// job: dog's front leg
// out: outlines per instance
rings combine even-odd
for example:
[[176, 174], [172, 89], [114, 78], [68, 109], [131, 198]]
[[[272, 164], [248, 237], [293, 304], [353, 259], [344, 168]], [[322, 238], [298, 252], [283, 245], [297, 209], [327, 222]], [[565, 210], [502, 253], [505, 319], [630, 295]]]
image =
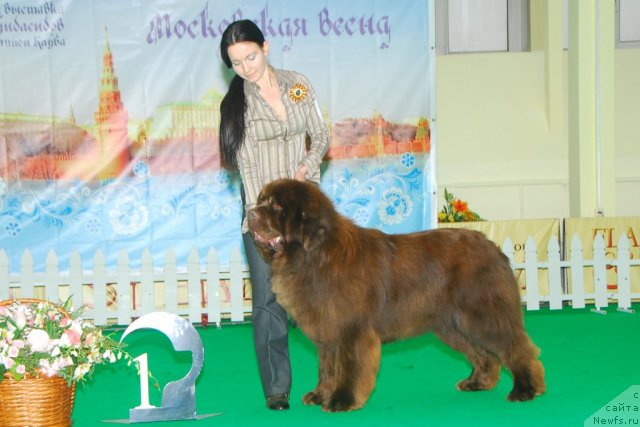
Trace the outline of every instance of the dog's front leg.
[[335, 412], [349, 411], [362, 408], [368, 399], [374, 388], [380, 364], [381, 350], [381, 340], [371, 327], [363, 328], [352, 328], [340, 341], [336, 346], [335, 379], [336, 387], [330, 398], [323, 403], [322, 407], [324, 411]]
[[336, 352], [335, 346], [319, 343], [321, 344], [316, 344], [318, 353], [319, 363], [319, 377], [317, 386], [313, 391], [309, 392], [303, 396], [303, 402], [307, 405], [322, 405], [329, 397], [335, 389], [336, 385], [335, 380], [335, 374]]

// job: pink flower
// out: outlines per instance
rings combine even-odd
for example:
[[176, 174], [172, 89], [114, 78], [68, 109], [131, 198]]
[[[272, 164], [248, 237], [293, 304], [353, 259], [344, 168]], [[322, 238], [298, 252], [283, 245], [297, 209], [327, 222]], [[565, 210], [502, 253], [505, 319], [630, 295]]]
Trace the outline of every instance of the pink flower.
[[19, 348], [14, 345], [11, 345], [8, 350], [8, 353], [7, 353], [10, 358], [16, 358], [19, 354]]
[[91, 333], [88, 333], [85, 339], [84, 344], [84, 345], [88, 346], [92, 344], [94, 340], [94, 334], [90, 332]]
[[81, 340], [81, 335], [78, 331], [69, 329], [69, 330], [64, 331], [63, 335], [61, 338], [61, 346], [76, 346], [80, 344]]
[[73, 364], [73, 360], [71, 359], [72, 358], [68, 356], [63, 358], [58, 359], [58, 364], [60, 368], [63, 368], [74, 365]]
[[14, 366], [15, 362], [12, 358], [5, 358], [4, 363], [4, 365], [5, 369], [9, 370], [10, 369]]
[[24, 375], [26, 371], [25, 365], [21, 364], [16, 367], [16, 373], [21, 374], [19, 375]]

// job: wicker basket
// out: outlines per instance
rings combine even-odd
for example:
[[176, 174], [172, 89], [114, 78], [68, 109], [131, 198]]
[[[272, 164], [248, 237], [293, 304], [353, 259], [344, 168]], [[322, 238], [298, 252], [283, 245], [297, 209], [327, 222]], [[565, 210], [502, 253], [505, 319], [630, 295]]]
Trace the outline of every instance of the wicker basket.
[[[59, 377], [45, 378], [27, 378], [17, 381], [5, 375], [4, 379], [0, 383], [0, 427], [67, 427], [72, 425], [71, 414], [73, 409], [75, 394], [75, 384], [68, 386], [65, 380]], [[32, 299], [20, 299], [19, 302], [27, 304], [42, 302], [42, 300]], [[16, 300], [0, 301], [0, 305], [9, 305]], [[57, 306], [57, 309], [68, 317], [68, 315], [62, 308]]]

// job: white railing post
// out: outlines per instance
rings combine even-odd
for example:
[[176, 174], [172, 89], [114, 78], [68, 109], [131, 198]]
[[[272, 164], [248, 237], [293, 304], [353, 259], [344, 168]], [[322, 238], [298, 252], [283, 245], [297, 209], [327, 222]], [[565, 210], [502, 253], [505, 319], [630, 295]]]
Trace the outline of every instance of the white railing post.
[[107, 309], [108, 311], [106, 295], [106, 264], [104, 255], [102, 250], [98, 249], [94, 257], [93, 280], [92, 293], [93, 291], [92, 299], [94, 303], [94, 322], [98, 325], [107, 325]]
[[131, 321], [131, 291], [132, 293], [129, 259], [127, 253], [123, 250], [121, 250], [118, 257], [117, 266], [117, 295], [116, 299], [117, 315], [117, 321], [118, 325], [128, 325]]
[[563, 304], [563, 293], [561, 279], [560, 254], [560, 249], [558, 241], [556, 237], [553, 235], [549, 241], [547, 249], [548, 271], [549, 297], [549, 308], [553, 310], [562, 308]]
[[570, 251], [571, 255], [570, 263], [571, 273], [571, 286], [572, 304], [573, 308], [585, 308], [584, 277], [584, 265], [582, 244], [578, 236], [579, 235], [574, 235], [571, 241], [571, 247]]
[[188, 255], [187, 262], [187, 280], [189, 321], [192, 323], [197, 323], [202, 321], [202, 295], [200, 279], [200, 262], [198, 253], [195, 247], [192, 247]]
[[536, 243], [530, 235], [525, 244], [525, 271], [526, 289], [527, 293], [526, 296], [527, 310], [539, 310], [539, 296], [538, 273], [538, 264]]
[[220, 294], [220, 286], [219, 263], [217, 253], [213, 248], [210, 248], [207, 255], [206, 268], [206, 273], [207, 291], [206, 295], [207, 301], [207, 306], [206, 311], [209, 322], [214, 322], [219, 328], [221, 325]]
[[173, 251], [170, 247], [167, 251], [165, 258], [164, 275], [165, 305], [164, 311], [171, 313], [177, 313], [177, 302], [178, 298], [177, 293], [178, 286], [176, 258]]
[[21, 262], [21, 275], [20, 298], [34, 298], [34, 263], [32, 255], [29, 250], [25, 250], [22, 257]]
[[595, 302], [595, 307], [593, 311], [601, 314], [606, 313], [602, 308], [606, 308], [608, 305], [607, 286], [606, 273], [607, 262], [605, 252], [605, 245], [603, 236], [601, 234], [597, 234], [593, 243], [593, 262], [594, 280]]
[[635, 311], [631, 309], [631, 294], [630, 271], [630, 244], [626, 235], [622, 234], [618, 243], [617, 262], [616, 260], [618, 282], [617, 287], [618, 307], [618, 311], [633, 313]]
[[142, 254], [141, 261], [140, 282], [136, 290], [140, 300], [134, 309], [138, 311], [140, 315], [146, 314], [154, 311], [155, 305], [154, 297], [155, 293], [155, 286], [153, 272], [153, 260], [150, 252], [147, 247]]
[[69, 296], [71, 297], [74, 307], [80, 307], [85, 305], [83, 290], [82, 267], [82, 261], [80, 255], [77, 251], [72, 251], [69, 260]]
[[243, 288], [242, 271], [241, 256], [238, 249], [234, 248], [231, 253], [230, 258], [230, 283], [229, 287], [231, 298], [231, 321], [244, 321], [243, 296]]
[[45, 299], [49, 301], [57, 302], [60, 298], [59, 288], [60, 278], [58, 274], [58, 262], [56, 254], [53, 249], [50, 249], [47, 255], [45, 265], [45, 277], [44, 281], [45, 293]]

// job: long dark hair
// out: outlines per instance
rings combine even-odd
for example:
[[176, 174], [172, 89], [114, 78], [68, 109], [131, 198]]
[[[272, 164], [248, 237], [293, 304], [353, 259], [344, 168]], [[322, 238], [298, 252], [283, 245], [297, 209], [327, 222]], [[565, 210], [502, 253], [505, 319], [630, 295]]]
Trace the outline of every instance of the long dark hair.
[[[221, 116], [220, 120], [219, 143], [221, 163], [222, 167], [230, 171], [238, 170], [237, 153], [243, 141], [245, 129], [244, 117], [246, 106], [244, 91], [244, 81], [237, 73], [231, 82], [227, 93], [221, 103], [220, 110]], [[265, 41], [263, 33], [252, 20], [239, 20], [230, 24], [222, 34], [220, 45], [221, 56], [227, 68], [231, 68], [232, 64], [227, 51], [229, 46], [241, 42], [253, 42], [263, 47]]]

